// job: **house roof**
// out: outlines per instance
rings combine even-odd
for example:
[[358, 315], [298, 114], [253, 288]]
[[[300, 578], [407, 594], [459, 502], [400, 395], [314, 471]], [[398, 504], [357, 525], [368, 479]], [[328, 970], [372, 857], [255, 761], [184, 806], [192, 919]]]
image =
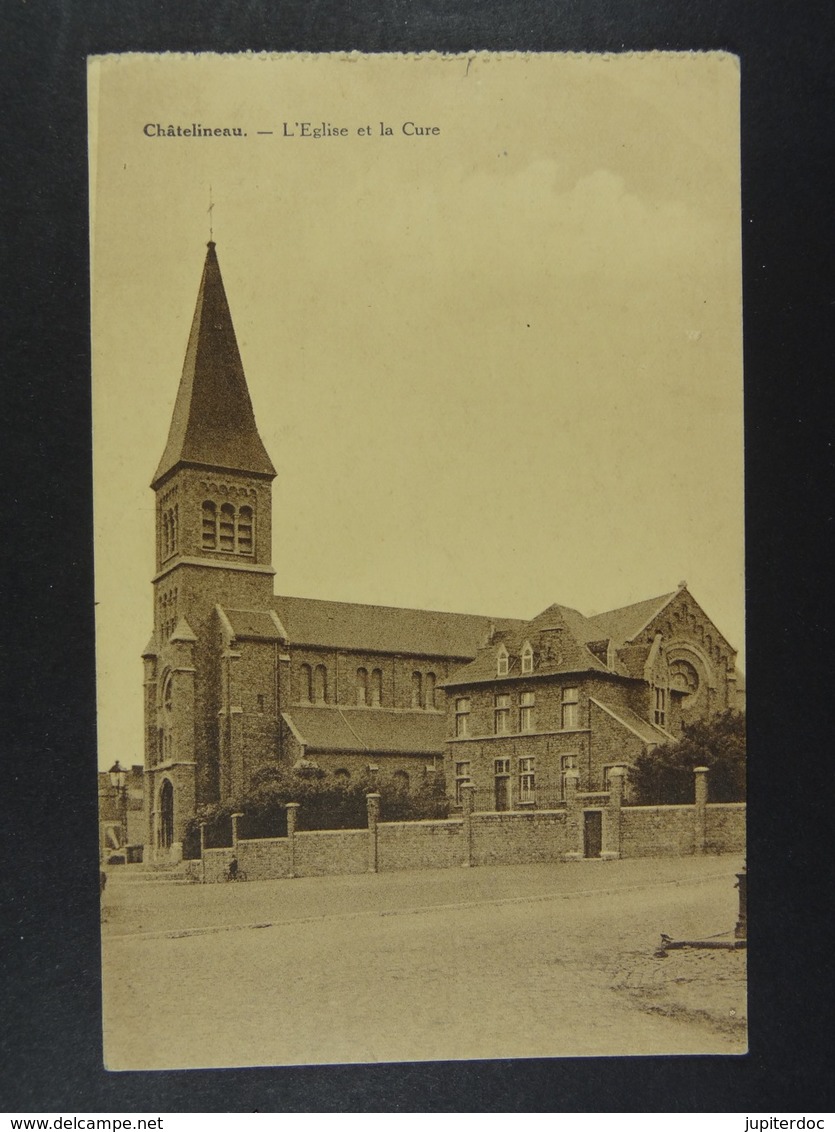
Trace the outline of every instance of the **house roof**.
[[[524, 678], [565, 673], [596, 672], [607, 673], [611, 671], [587, 646], [584, 636], [585, 618], [575, 610], [554, 603], [533, 619], [504, 634], [502, 641], [509, 653], [507, 677], [499, 677], [497, 673], [497, 659], [500, 643], [495, 641], [482, 647], [473, 661], [464, 665], [451, 674], [442, 686], [452, 686], [495, 682], [497, 678]], [[522, 648], [528, 640], [534, 648], [534, 668], [531, 674], [522, 673], [520, 657]]]
[[590, 697], [591, 702], [595, 704], [626, 728], [638, 736], [644, 743], [657, 746], [672, 741], [673, 737], [669, 732], [643, 719], [630, 709], [619, 706], [615, 707], [602, 701], [596, 697]]
[[[570, 607], [554, 603], [529, 622], [519, 624], [502, 638], [510, 654], [508, 678], [522, 678], [519, 656], [526, 640], [530, 640], [536, 655], [533, 676], [580, 672], [600, 672], [641, 679], [647, 651], [643, 646], [623, 648], [665, 607], [678, 591], [589, 617]], [[496, 661], [499, 641], [495, 638], [492, 643], [482, 648], [474, 660], [455, 671], [446, 682], [446, 686], [493, 682], [498, 678]], [[605, 641], [611, 641], [618, 654], [613, 658], [611, 668], [598, 654]]]
[[166, 446], [151, 486], [156, 488], [160, 480], [180, 464], [194, 464], [259, 474], [274, 477], [275, 471], [258, 432], [213, 240], [208, 242], [208, 248], [180, 382]]
[[585, 619], [587, 632], [591, 634], [584, 639], [591, 640], [607, 637], [618, 647], [630, 641], [665, 607], [678, 591], [674, 591], [663, 595], [609, 611]]
[[279, 596], [274, 599], [274, 607], [293, 645], [304, 645], [360, 651], [445, 657], [457, 659], [473, 657], [487, 639], [492, 628], [511, 629], [523, 626], [526, 622], [509, 619], [494, 619], [484, 616], [325, 601], [298, 597]]
[[420, 712], [375, 708], [343, 708], [328, 706], [312, 707], [295, 707], [283, 713], [283, 717], [299, 741], [310, 751], [347, 751], [374, 754], [439, 754], [443, 753], [446, 734], [446, 718], [444, 713], [425, 711]]

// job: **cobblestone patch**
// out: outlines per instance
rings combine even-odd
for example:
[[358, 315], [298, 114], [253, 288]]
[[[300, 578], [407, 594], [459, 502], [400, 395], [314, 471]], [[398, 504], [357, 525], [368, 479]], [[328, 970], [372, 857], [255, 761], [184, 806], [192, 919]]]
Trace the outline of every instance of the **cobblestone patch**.
[[747, 1024], [746, 950], [716, 950], [682, 949], [669, 951], [666, 958], [658, 958], [647, 952], [635, 952], [622, 956], [617, 966], [610, 970], [610, 985], [643, 1011], [690, 1020], [714, 1031], [730, 1035], [744, 1036]]

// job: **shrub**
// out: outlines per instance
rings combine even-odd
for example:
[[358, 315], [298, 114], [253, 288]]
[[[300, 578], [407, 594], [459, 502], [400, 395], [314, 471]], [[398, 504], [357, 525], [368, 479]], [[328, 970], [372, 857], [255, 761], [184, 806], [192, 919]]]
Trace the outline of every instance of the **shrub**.
[[629, 775], [633, 804], [692, 804], [694, 800], [694, 767], [705, 766], [709, 769], [709, 800], [716, 802], [731, 802], [744, 801], [746, 796], [746, 734], [744, 713], [729, 709], [709, 721], [700, 721], [685, 725], [680, 740], [641, 753]]
[[442, 773], [426, 772], [411, 793], [396, 776], [380, 780], [365, 774], [355, 779], [329, 774], [312, 762], [303, 762], [293, 768], [287, 768], [277, 764], [260, 768], [253, 776], [252, 790], [239, 801], [202, 807], [188, 825], [183, 849], [185, 857], [199, 857], [200, 821], [206, 821], [206, 844], [209, 848], [231, 845], [231, 814], [237, 811], [243, 815], [239, 820], [239, 837], [248, 838], [285, 836], [287, 828], [286, 804], [293, 801], [300, 804], [297, 814], [297, 829], [301, 831], [367, 828], [367, 793], [380, 793], [380, 812], [382, 821], [409, 821], [444, 818], [450, 812]]

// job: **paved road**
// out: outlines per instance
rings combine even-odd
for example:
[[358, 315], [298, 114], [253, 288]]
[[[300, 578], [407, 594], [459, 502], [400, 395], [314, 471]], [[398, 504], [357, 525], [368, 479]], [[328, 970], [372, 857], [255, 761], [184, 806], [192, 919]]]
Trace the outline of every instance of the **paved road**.
[[651, 954], [661, 931], [680, 938], [707, 935], [731, 928], [736, 917], [735, 857], [655, 861], [582, 862], [577, 864], [452, 870], [201, 886], [132, 883], [117, 873], [108, 886], [104, 931], [104, 1011], [106, 1062], [111, 1069], [623, 1054], [743, 1052], [741, 1039], [677, 1017], [644, 1013], [611, 987], [612, 965]]

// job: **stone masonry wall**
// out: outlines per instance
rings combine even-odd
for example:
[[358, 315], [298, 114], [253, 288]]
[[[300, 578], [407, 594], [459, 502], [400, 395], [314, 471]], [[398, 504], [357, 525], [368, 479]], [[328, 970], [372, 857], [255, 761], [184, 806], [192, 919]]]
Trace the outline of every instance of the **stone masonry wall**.
[[621, 814], [621, 857], [679, 856], [692, 855], [694, 851], [695, 806], [651, 806], [647, 807], [623, 807]]
[[474, 865], [544, 862], [560, 860], [569, 847], [566, 840], [566, 811], [534, 811], [530, 812], [477, 813], [472, 815], [472, 849]]
[[705, 848], [708, 853], [744, 852], [746, 841], [746, 803], [709, 803], [706, 808], [706, 829]]
[[367, 871], [368, 863], [367, 850], [368, 830], [328, 830], [295, 833], [295, 872], [297, 876], [310, 876], [359, 873]]
[[460, 819], [431, 821], [380, 823], [378, 827], [378, 871], [456, 867], [464, 862], [464, 850], [462, 834], [463, 823]]

